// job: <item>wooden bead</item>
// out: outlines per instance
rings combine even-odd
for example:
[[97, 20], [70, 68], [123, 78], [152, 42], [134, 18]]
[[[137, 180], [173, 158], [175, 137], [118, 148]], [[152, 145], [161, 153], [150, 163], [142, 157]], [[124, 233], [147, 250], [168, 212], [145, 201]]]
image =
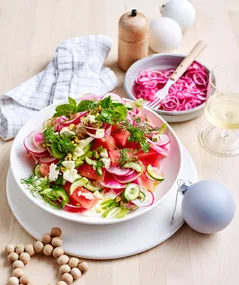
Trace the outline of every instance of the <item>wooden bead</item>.
[[35, 254], [35, 250], [33, 245], [31, 244], [30, 244], [25, 247], [25, 251], [31, 256], [33, 256]]
[[17, 246], [16, 244], [15, 251], [16, 253], [20, 255], [20, 254], [24, 252], [24, 245], [22, 244], [18, 244]]
[[19, 255], [17, 253], [13, 252], [9, 254], [7, 258], [8, 258], [8, 261], [12, 263], [17, 260], [19, 259]]
[[72, 268], [71, 272], [70, 272], [74, 280], [76, 280], [80, 278], [81, 276], [81, 271], [77, 268]]
[[22, 275], [20, 278], [20, 282], [23, 284], [29, 284], [30, 283], [30, 279], [29, 276], [26, 275]]
[[89, 270], [88, 263], [86, 261], [82, 261], [84, 262], [78, 264], [78, 270], [79, 268], [81, 272], [82, 271], [84, 273], [88, 271]]
[[17, 268], [13, 270], [13, 276], [17, 278], [20, 278], [24, 273], [22, 269], [21, 268]]
[[62, 239], [59, 237], [54, 237], [51, 242], [51, 244], [55, 247], [60, 247], [63, 243]]
[[10, 253], [14, 252], [14, 246], [12, 244], [8, 244], [5, 248], [5, 250], [6, 254], [10, 254]]
[[67, 283], [63, 281], [60, 281], [56, 284], [59, 285], [67, 285]]
[[69, 260], [69, 257], [68, 256], [64, 254], [65, 255], [61, 255], [57, 260], [58, 264], [61, 265], [67, 264]]
[[33, 246], [34, 246], [35, 251], [38, 253], [42, 252], [44, 247], [44, 244], [40, 241], [36, 241]]
[[71, 284], [73, 282], [73, 278], [71, 274], [69, 273], [64, 273], [61, 278], [61, 280], [67, 283], [67, 284]]
[[52, 253], [55, 258], [57, 258], [64, 254], [64, 250], [60, 247], [56, 247], [53, 251], [53, 253]]
[[71, 270], [70, 266], [66, 264], [62, 264], [64, 265], [61, 265], [59, 269], [59, 273], [62, 275], [65, 273], [69, 273]]
[[75, 257], [71, 257], [69, 260], [68, 265], [72, 268], [77, 267], [79, 262], [79, 259]]
[[43, 235], [42, 238], [42, 242], [45, 244], [50, 244], [52, 239], [51, 235], [48, 233], [47, 233]]
[[25, 264], [29, 263], [30, 259], [31, 258], [29, 254], [25, 252], [24, 252], [20, 254], [20, 260]]
[[61, 228], [56, 227], [52, 228], [51, 232], [51, 236], [54, 237], [61, 237], [62, 233], [62, 230], [60, 229]]
[[52, 252], [53, 252], [53, 248], [52, 245], [48, 244], [44, 246], [43, 253], [47, 256], [51, 256]]
[[21, 260], [18, 260], [14, 261], [12, 265], [13, 269], [18, 268], [24, 269], [22, 268], [24, 268], [24, 264]]
[[19, 279], [15, 277], [10, 277], [8, 281], [8, 285], [18, 285], [19, 283]]

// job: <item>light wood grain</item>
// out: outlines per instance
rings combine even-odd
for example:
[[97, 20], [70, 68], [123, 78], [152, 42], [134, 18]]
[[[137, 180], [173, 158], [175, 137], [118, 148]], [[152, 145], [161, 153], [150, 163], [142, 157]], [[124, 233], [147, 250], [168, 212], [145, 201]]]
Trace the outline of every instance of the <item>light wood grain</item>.
[[[67, 38], [95, 33], [102, 33], [111, 37], [114, 41], [114, 45], [106, 63], [115, 71], [119, 79], [119, 86], [116, 91], [121, 95], [125, 96], [122, 85], [124, 74], [117, 66], [117, 23], [120, 16], [126, 11], [136, 8], [150, 18], [159, 16], [158, 7], [165, 1], [161, 0], [63, 0], [0, 0], [0, 94], [22, 82], [44, 68], [52, 57], [54, 50], [59, 43]], [[112, 261], [90, 261], [90, 272], [75, 284], [96, 285], [199, 285], [236, 285], [239, 281], [239, 214], [237, 213], [231, 225], [221, 233], [211, 236], [202, 235], [193, 231], [186, 225], [167, 241], [161, 245], [147, 252], [133, 257]], [[210, 67], [221, 61], [238, 59], [239, 53], [239, 0], [193, 0], [197, 13], [197, 23], [184, 35], [180, 49], [173, 52], [188, 53], [197, 40], [203, 38], [208, 42], [208, 46], [203, 53], [199, 56], [199, 60]], [[216, 179], [229, 187], [235, 197], [237, 206], [239, 202], [238, 176], [239, 162], [239, 157], [227, 158], [220, 158], [207, 153], [200, 145], [198, 141], [198, 134], [201, 128], [207, 124], [206, 117], [202, 116], [192, 121], [172, 125], [180, 139], [190, 152], [196, 164], [200, 179]], [[11, 142], [0, 141], [1, 156], [0, 165], [0, 249], [2, 252], [6, 243], [22, 243], [26, 244], [33, 241], [32, 237], [24, 231], [12, 215], [7, 203], [5, 188]], [[55, 282], [55, 265], [48, 266], [44, 260], [34, 259], [27, 269], [36, 285], [42, 285]], [[0, 256], [0, 285], [7, 284], [7, 280], [11, 272], [5, 261], [5, 255]]]

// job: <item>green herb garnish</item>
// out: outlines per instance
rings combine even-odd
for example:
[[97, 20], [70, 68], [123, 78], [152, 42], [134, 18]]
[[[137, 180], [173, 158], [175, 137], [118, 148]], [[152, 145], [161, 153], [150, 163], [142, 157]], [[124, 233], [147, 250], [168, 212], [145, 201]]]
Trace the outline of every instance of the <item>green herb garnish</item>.
[[68, 137], [62, 137], [57, 134], [55, 134], [53, 128], [51, 127], [47, 127], [44, 131], [43, 133], [44, 137], [44, 144], [51, 149], [51, 151], [56, 158], [60, 159], [69, 153], [73, 153], [73, 152], [75, 148], [74, 144], [72, 144], [71, 139]]
[[34, 197], [37, 194], [41, 195], [42, 198], [45, 203], [49, 205], [55, 209], [57, 209], [61, 208], [59, 204], [54, 201], [58, 199], [53, 200], [52, 198], [53, 196], [52, 191], [53, 191], [50, 187], [50, 182], [48, 178], [47, 177], [43, 178], [39, 178], [33, 175], [32, 175], [27, 178], [23, 179], [21, 179], [21, 183], [27, 185], [27, 187], [31, 192]]

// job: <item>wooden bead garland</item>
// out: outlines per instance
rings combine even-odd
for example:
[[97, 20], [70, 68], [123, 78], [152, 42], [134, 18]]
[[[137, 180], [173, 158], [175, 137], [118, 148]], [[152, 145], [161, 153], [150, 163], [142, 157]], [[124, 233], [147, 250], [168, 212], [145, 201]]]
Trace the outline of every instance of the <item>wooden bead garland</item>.
[[5, 248], [5, 252], [8, 260], [12, 265], [13, 270], [12, 277], [10, 277], [8, 281], [8, 285], [33, 285], [28, 276], [24, 274], [24, 266], [30, 262], [31, 256], [37, 253], [42, 253], [47, 256], [52, 256], [57, 259], [58, 264], [60, 265], [59, 272], [61, 279], [56, 285], [68, 285], [80, 278], [82, 274], [88, 271], [88, 263], [84, 261], [80, 260], [76, 257], [70, 257], [64, 253], [64, 251], [61, 247], [63, 241], [61, 237], [62, 233], [61, 228], [53, 227], [50, 234], [49, 233], [43, 234], [42, 241], [38, 240], [33, 244], [28, 244], [25, 248], [23, 244], [18, 244], [15, 248], [12, 244], [8, 244]]

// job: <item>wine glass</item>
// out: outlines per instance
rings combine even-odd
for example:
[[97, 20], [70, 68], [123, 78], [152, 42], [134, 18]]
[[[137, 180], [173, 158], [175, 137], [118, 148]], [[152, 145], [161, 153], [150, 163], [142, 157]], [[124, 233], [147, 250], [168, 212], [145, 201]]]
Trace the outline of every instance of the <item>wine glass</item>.
[[239, 154], [239, 129], [239, 118], [239, 62], [226, 62], [216, 65], [211, 71], [209, 77], [209, 82], [208, 95], [205, 108], [205, 114], [207, 119], [211, 124], [205, 128], [200, 132], [199, 139], [203, 147], [210, 152], [219, 156], [233, 156]]

